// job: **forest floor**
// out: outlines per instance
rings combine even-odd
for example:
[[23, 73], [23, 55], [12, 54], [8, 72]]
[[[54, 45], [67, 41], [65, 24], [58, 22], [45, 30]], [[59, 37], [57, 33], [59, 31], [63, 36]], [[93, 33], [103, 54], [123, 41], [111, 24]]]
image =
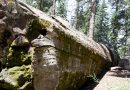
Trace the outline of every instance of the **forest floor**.
[[110, 71], [105, 72], [100, 79], [99, 83], [94, 83], [94, 82], [89, 84], [85, 87], [82, 89], [80, 90], [130, 90], [130, 72], [126, 70], [114, 71], [110, 70]]

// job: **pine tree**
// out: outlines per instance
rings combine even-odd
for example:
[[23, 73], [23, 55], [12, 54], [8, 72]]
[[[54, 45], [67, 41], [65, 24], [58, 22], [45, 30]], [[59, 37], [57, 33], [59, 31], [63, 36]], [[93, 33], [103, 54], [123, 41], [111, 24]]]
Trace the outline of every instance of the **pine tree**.
[[[75, 24], [74, 27], [78, 30], [84, 32], [85, 32], [86, 28], [86, 22], [89, 22], [89, 20], [87, 20], [87, 15], [86, 14], [91, 14], [87, 12], [90, 10], [88, 9], [84, 9], [86, 8], [86, 4], [87, 4], [89, 3], [84, 1], [86, 0], [76, 0], [77, 2], [75, 13], [76, 14], [75, 18], [74, 22], [75, 20]], [[89, 16], [90, 16], [91, 15], [89, 15]]]
[[67, 11], [66, 8], [66, 0], [58, 0], [58, 2], [57, 11], [56, 11], [58, 16], [60, 16], [64, 18], [66, 18]]
[[124, 6], [123, 8], [124, 4], [124, 0], [113, 0], [111, 3], [112, 6], [115, 10], [113, 13], [111, 20], [111, 30], [112, 30], [110, 35], [111, 41], [113, 47], [116, 51], [118, 53], [119, 39], [118, 38], [119, 34], [118, 34], [122, 28], [122, 23], [119, 21], [122, 19], [122, 15], [121, 11], [122, 13]]
[[97, 13], [96, 17], [96, 21], [95, 24], [96, 22], [95, 27], [94, 40], [96, 40], [98, 42], [105, 43], [103, 44], [108, 44], [109, 42], [109, 40], [108, 35], [110, 31], [109, 20], [108, 15], [106, 11], [107, 7], [105, 1], [106, 0], [103, 0], [102, 4], [100, 5], [98, 5]]
[[97, 0], [91, 0], [91, 15], [89, 24], [88, 37], [92, 39], [93, 39], [94, 33], [95, 22], [96, 8]]
[[129, 0], [125, 0], [127, 1], [124, 3], [124, 9], [120, 11], [120, 15], [122, 20], [121, 28], [123, 29], [120, 29], [124, 32], [124, 36], [119, 40], [120, 42], [118, 47], [118, 51], [122, 57], [125, 57], [128, 53], [128, 57], [130, 55], [129, 51], [130, 47], [129, 49], [130, 41], [129, 43], [130, 35], [130, 16], [129, 18], [130, 12], [130, 4]]

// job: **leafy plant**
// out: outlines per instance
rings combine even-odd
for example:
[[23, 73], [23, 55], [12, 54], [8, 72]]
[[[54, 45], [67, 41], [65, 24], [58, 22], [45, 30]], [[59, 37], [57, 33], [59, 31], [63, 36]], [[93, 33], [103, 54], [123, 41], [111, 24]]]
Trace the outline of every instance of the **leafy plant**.
[[88, 76], [88, 77], [92, 78], [93, 81], [97, 83], [99, 83], [99, 79], [97, 77], [95, 73], [93, 73]]

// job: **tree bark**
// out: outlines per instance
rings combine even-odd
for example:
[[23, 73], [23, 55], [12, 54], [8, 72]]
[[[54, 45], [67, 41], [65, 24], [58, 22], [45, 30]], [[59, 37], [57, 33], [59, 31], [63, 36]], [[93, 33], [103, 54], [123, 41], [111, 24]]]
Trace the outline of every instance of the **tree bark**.
[[[35, 90], [66, 90], [79, 89], [89, 78], [87, 77], [94, 74], [97, 75], [103, 70], [106, 69], [115, 64], [114, 62], [115, 62], [116, 55], [113, 54], [105, 45], [96, 43], [94, 40], [90, 39], [87, 37], [82, 33], [73, 29], [66, 21], [59, 17], [50, 17], [48, 16], [44, 13], [36, 9], [31, 7], [31, 11], [35, 12], [36, 16], [40, 16], [38, 17], [42, 23], [37, 23], [37, 27], [32, 30], [47, 30], [48, 33], [42, 38], [36, 38], [31, 41], [32, 46], [35, 47], [32, 60], [33, 60], [33, 70], [34, 84]], [[35, 21], [34, 19], [34, 23], [38, 21], [37, 20]], [[30, 8], [30, 6], [27, 7]], [[96, 5], [95, 3], [94, 6]], [[93, 27], [95, 26], [90, 26]], [[49, 84], [44, 84], [47, 83]]]
[[[10, 66], [6, 71], [5, 68], [3, 72], [0, 72], [0, 84], [0, 88], [5, 88], [4, 84], [5, 85], [7, 85], [6, 89], [8, 89], [12, 88], [12, 90], [17, 89], [25, 88], [32, 84], [27, 84], [26, 82], [30, 81], [30, 77], [32, 81], [31, 72], [27, 75], [28, 70], [33, 71], [32, 73], [33, 79], [33, 83], [35, 90], [77, 90], [84, 85], [86, 81], [90, 80], [89, 76], [97, 75], [101, 73], [104, 69], [108, 69], [113, 63], [115, 59], [112, 58], [116, 58], [115, 57], [109, 49], [104, 45], [96, 43], [94, 40], [90, 39], [80, 32], [71, 27], [71, 26], [68, 22], [63, 19], [59, 17], [51, 17], [47, 15], [41, 11], [19, 1], [18, 0], [18, 5], [20, 9], [22, 15], [17, 14], [19, 15], [16, 17], [14, 15], [14, 18], [10, 18], [10, 13], [8, 14], [7, 19], [11, 21], [16, 20], [15, 23], [10, 22], [6, 23], [5, 21], [5, 25], [7, 24], [7, 27], [2, 28], [2, 26], [4, 26], [2, 22], [1, 21], [0, 28], [1, 26], [0, 31], [4, 32], [0, 32], [0, 36], [4, 35], [5, 31], [3, 30], [9, 30], [11, 32], [11, 36], [6, 39], [5, 37], [1, 37], [0, 40], [6, 42], [7, 45], [2, 45], [2, 47], [0, 43], [0, 61], [3, 57], [7, 57], [7, 65]], [[13, 74], [4, 76], [5, 73], [10, 74], [9, 72], [14, 72], [15, 70], [16, 74], [15, 78], [11, 78]], [[8, 53], [8, 55], [3, 55], [3, 47], [7, 49]], [[29, 79], [25, 79], [22, 85], [20, 84], [22, 83], [16, 83], [24, 80], [20, 77], [22, 77]], [[23, 74], [22, 72], [22, 75], [20, 70], [25, 71]], [[10, 40], [10, 37], [12, 37], [15, 36], [14, 38]], [[15, 83], [15, 84], [11, 82], [12, 79]], [[33, 70], [29, 70], [32, 67]], [[16, 66], [20, 66], [16, 68], [15, 69]], [[30, 62], [31, 64], [32, 66], [30, 66]], [[24, 77], [24, 73], [25, 73], [25, 77]], [[25, 87], [25, 85], [29, 85], [27, 86]], [[29, 59], [29, 64], [28, 62]], [[27, 65], [29, 66], [24, 66]]]
[[79, 0], [76, 0], [77, 4], [76, 3], [75, 15], [76, 15], [75, 18], [74, 22], [72, 23], [74, 23], [74, 27], [78, 30], [78, 24], [77, 26], [78, 18], [79, 12], [78, 14], [79, 10]]
[[38, 9], [43, 10], [42, 6], [43, 8], [42, 3], [43, 5], [43, 0], [40, 0], [39, 4], [40, 2], [39, 7], [40, 8]]
[[56, 0], [53, 0], [53, 6], [52, 11], [52, 15], [55, 15], [56, 13]]
[[[34, 25], [38, 26], [32, 30], [47, 30], [48, 33], [42, 38], [36, 38], [32, 40], [31, 41], [32, 46], [35, 47], [33, 55], [33, 61], [32, 66], [33, 64], [33, 70], [34, 84], [35, 90], [55, 90], [53, 89], [60, 90], [78, 89], [90, 78], [87, 78], [88, 76], [94, 74], [99, 74], [103, 70], [110, 67], [113, 63], [115, 59], [115, 55], [104, 45], [96, 43], [94, 40], [90, 39], [80, 32], [73, 29], [66, 21], [61, 18], [57, 17], [50, 17], [48, 16], [44, 13], [32, 7], [28, 6], [38, 17], [42, 23], [38, 23]], [[34, 20], [34, 23], [39, 22], [39, 20]], [[86, 78], [83, 78], [85, 76]], [[47, 83], [49, 84], [44, 84]]]
[[94, 25], [95, 27], [95, 22], [96, 8], [96, 0], [92, 0], [91, 3], [91, 14], [89, 26], [88, 35], [89, 38], [93, 39], [94, 33], [94, 27], [95, 29]]

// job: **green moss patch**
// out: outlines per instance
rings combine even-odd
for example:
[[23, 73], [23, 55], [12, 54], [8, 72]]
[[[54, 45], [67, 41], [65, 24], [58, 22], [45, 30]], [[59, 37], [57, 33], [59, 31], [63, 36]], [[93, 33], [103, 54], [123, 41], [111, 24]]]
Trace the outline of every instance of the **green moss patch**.
[[30, 41], [31, 41], [36, 38], [39, 36], [37, 35], [44, 34], [46, 31], [47, 33], [47, 28], [50, 27], [51, 23], [47, 21], [40, 19], [36, 19], [32, 21], [31, 21], [29, 25], [28, 24], [28, 28], [27, 31], [26, 36], [29, 40]]
[[14, 66], [28, 65], [31, 64], [31, 57], [28, 53], [28, 47], [13, 47], [9, 48], [9, 49], [8, 53], [9, 52], [7, 56], [7, 66], [11, 67]]
[[[33, 90], [32, 83], [32, 70], [31, 65], [26, 66], [24, 65], [20, 67], [17, 66], [17, 67], [10, 68], [6, 70], [4, 70], [0, 73], [0, 85], [1, 83], [0, 89], [1, 87], [8, 90], [10, 90]], [[29, 87], [32, 89], [27, 88], [29, 89], [26, 88]], [[2, 80], [3, 82], [2, 84], [1, 82]], [[22, 89], [19, 89], [20, 88]]]

